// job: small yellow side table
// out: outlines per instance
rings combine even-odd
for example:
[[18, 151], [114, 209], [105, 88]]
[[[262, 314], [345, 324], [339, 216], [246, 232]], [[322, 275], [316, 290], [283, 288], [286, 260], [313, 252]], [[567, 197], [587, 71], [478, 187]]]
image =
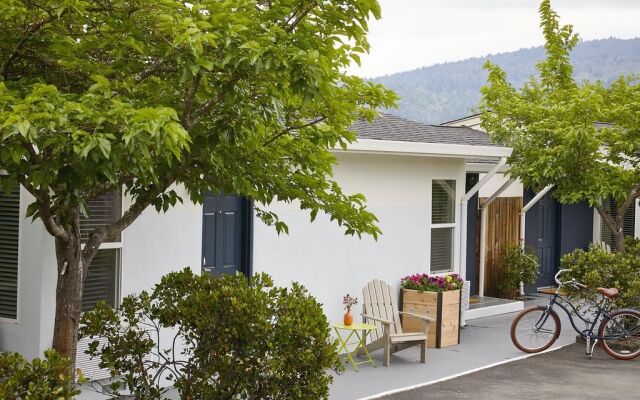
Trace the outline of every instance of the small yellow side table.
[[[332, 324], [331, 326], [335, 331], [340, 344], [338, 351], [340, 353], [343, 349], [346, 354], [346, 358], [343, 362], [351, 363], [354, 371], [358, 371], [357, 365], [369, 363], [374, 367], [376, 366], [371, 356], [366, 347], [366, 338], [369, 333], [377, 327], [373, 324], [361, 323], [355, 323], [351, 325], [337, 324]], [[360, 362], [355, 362], [352, 355], [356, 354], [359, 349], [363, 349], [364, 353], [366, 356], [367, 360]], [[356, 344], [355, 350], [351, 351], [346, 347], [350, 344]], [[357, 342], [349, 342], [354, 335], [357, 339]], [[362, 336], [357, 332], [362, 330]], [[343, 338], [343, 334], [347, 334], [347, 336]]]

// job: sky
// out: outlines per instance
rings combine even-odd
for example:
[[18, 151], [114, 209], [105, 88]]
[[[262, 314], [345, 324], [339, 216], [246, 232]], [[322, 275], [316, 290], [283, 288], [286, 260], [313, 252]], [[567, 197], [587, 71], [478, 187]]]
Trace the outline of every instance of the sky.
[[[382, 19], [370, 23], [369, 39], [371, 46], [370, 54], [363, 56], [361, 68], [355, 65], [348, 72], [365, 77], [374, 77], [449, 61], [456, 61], [468, 58], [511, 51], [543, 44], [543, 37], [539, 29], [538, 0], [378, 0], [382, 8]], [[640, 37], [640, 0], [554, 0], [552, 6], [560, 16], [562, 24], [571, 24], [583, 40], [613, 37], [628, 38]]]

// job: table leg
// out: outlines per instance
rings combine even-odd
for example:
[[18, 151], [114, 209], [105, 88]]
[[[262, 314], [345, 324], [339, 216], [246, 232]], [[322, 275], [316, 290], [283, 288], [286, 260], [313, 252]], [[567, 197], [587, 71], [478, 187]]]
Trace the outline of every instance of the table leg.
[[[339, 354], [341, 350], [344, 350], [346, 354], [347, 360], [347, 362], [351, 362], [353, 370], [357, 372], [358, 370], [356, 362], [352, 359], [351, 353], [347, 347], [349, 340], [353, 335], [356, 331], [354, 330], [350, 332], [348, 336], [344, 339], [342, 337], [339, 330], [337, 328], [333, 328], [336, 332], [338, 339], [341, 344], [340, 349], [339, 347], [338, 352]], [[359, 337], [357, 334], [355, 335]]]
[[370, 331], [364, 330], [363, 329], [362, 338], [356, 331], [356, 335], [359, 341], [359, 344], [355, 351], [356, 353], [358, 350], [358, 348], [361, 348], [366, 356], [368, 360], [366, 361], [369, 362], [373, 367], [377, 367], [376, 366], [371, 356], [366, 347], [366, 337], [369, 332]]

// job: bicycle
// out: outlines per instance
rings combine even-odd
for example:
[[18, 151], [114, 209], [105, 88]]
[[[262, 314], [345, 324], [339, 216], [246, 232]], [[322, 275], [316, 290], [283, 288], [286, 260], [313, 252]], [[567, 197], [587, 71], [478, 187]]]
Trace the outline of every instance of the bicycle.
[[[609, 312], [605, 310], [605, 306], [609, 300], [614, 299], [618, 294], [618, 288], [597, 288], [597, 292], [602, 295], [602, 302], [593, 301], [590, 309], [596, 312], [591, 320], [589, 315], [581, 314], [573, 303], [561, 294], [561, 288], [569, 286], [582, 290], [588, 289], [586, 285], [577, 282], [575, 278], [564, 282], [559, 279], [560, 275], [570, 270], [562, 269], [554, 276], [559, 288], [552, 294], [548, 305], [533, 306], [522, 311], [516, 316], [511, 325], [511, 339], [515, 346], [522, 351], [528, 353], [538, 353], [550, 348], [560, 335], [561, 327], [560, 318], [554, 309], [556, 305], [566, 312], [574, 330], [586, 340], [586, 354], [590, 359], [597, 343], [600, 342], [602, 348], [611, 356], [620, 360], [632, 360], [640, 355], [640, 312], [632, 309], [620, 309]], [[579, 330], [574, 319], [574, 314], [585, 323], [585, 330]], [[594, 329], [600, 320], [600, 324], [596, 335]]]

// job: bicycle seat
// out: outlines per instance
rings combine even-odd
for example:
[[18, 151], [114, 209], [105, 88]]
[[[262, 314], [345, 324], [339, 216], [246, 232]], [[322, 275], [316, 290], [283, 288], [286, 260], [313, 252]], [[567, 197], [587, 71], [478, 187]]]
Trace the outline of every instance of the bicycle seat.
[[619, 292], [617, 288], [597, 288], [597, 292], [610, 299], [617, 297], [617, 296]]

